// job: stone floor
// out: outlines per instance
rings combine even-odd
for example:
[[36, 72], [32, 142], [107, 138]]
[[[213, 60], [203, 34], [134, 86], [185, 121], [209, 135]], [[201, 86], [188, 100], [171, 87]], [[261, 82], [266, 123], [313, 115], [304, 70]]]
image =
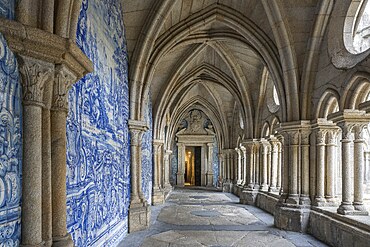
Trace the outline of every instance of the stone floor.
[[246, 205], [242, 205], [238, 203], [239, 199], [235, 196], [231, 194], [197, 188], [189, 188], [185, 189], [176, 189], [169, 197], [164, 205], [152, 207], [152, 212], [151, 227], [147, 230], [128, 235], [121, 243], [118, 247], [133, 247], [137, 246], [150, 247], [165, 247], [186, 246], [190, 247], [203, 246], [221, 247], [232, 246], [251, 246], [255, 247], [262, 246], [284, 247], [297, 246], [305, 247], [312, 246], [322, 247], [327, 246], [309, 235], [279, 230], [273, 226], [273, 217], [269, 214], [255, 207]]

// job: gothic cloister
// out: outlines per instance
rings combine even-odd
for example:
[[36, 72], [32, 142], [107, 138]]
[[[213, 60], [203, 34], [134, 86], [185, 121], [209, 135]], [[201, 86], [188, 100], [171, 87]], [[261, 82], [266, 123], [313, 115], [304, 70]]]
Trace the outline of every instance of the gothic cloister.
[[370, 4], [367, 0], [40, 0], [0, 0], [0, 246], [134, 246], [135, 238], [141, 237], [143, 246], [297, 246], [370, 246]]

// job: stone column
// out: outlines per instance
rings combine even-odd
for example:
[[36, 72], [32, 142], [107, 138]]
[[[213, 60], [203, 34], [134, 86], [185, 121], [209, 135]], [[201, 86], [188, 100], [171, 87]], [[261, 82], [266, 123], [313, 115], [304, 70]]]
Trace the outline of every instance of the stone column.
[[327, 131], [322, 130], [318, 130], [316, 133], [316, 187], [316, 192], [314, 204], [317, 206], [324, 206], [326, 202], [325, 197], [325, 165], [326, 161], [325, 150], [325, 143], [326, 133]]
[[336, 204], [335, 195], [335, 170], [337, 166], [337, 162], [336, 158], [337, 152], [337, 140], [338, 130], [330, 130], [327, 135], [326, 156], [326, 172], [327, 170], [326, 179], [326, 192], [325, 196], [327, 203], [331, 205], [329, 206], [333, 206]]
[[207, 186], [209, 187], [213, 186], [213, 143], [209, 143], [207, 144], [208, 148], [208, 157], [207, 180]]
[[[364, 111], [346, 109], [340, 112], [329, 115], [328, 118], [332, 119], [342, 130], [342, 202], [337, 211], [340, 214], [368, 215], [369, 214], [363, 206], [363, 156], [364, 158], [363, 145], [364, 141], [362, 135], [363, 128], [370, 122], [370, 114], [368, 114]], [[353, 129], [355, 133], [354, 147], [352, 153], [351, 146], [352, 141], [351, 139]], [[354, 178], [354, 189], [351, 183], [352, 175]], [[353, 205], [351, 201], [352, 191], [354, 196]], [[353, 157], [353, 164], [351, 161], [351, 157]], [[353, 174], [352, 167], [355, 169]]]
[[354, 210], [354, 208], [351, 202], [351, 166], [350, 162], [351, 152], [351, 134], [352, 126], [350, 126], [346, 124], [342, 125], [338, 125], [341, 127], [342, 131], [342, 141], [341, 139], [342, 146], [342, 200], [341, 204], [338, 209], [338, 213], [343, 214], [345, 214], [349, 212]]
[[271, 183], [271, 168], [272, 164], [271, 163], [272, 159], [271, 154], [272, 149], [270, 144], [268, 141], [267, 148], [267, 186], [270, 187]]
[[288, 165], [289, 173], [289, 178], [287, 178], [289, 182], [288, 195], [287, 203], [294, 204], [298, 204], [299, 202], [298, 187], [298, 167], [300, 163], [299, 162], [299, 145], [300, 135], [299, 130], [294, 130], [296, 131], [290, 131], [288, 132], [289, 138], [289, 161]]
[[260, 190], [265, 191], [269, 190], [268, 189], [267, 178], [268, 173], [267, 170], [267, 161], [268, 163], [267, 157], [268, 149], [268, 145], [267, 141], [263, 139], [261, 142], [262, 148], [261, 152], [262, 156], [261, 169], [261, 185]]
[[177, 144], [178, 148], [178, 164], [177, 181], [177, 186], [182, 187], [184, 186], [184, 182], [185, 166], [185, 146], [183, 143], [179, 143]]
[[242, 160], [242, 156], [241, 152], [242, 153], [241, 149], [237, 148], [235, 148], [235, 149], [237, 153], [237, 184], [240, 185], [242, 184], [242, 163], [241, 165]]
[[241, 158], [240, 160], [241, 164], [240, 163], [241, 169], [240, 180], [241, 180], [240, 184], [243, 185], [245, 185], [247, 182], [246, 174], [247, 164], [246, 166], [247, 161], [246, 152], [246, 148], [243, 146], [241, 146], [239, 150]]
[[171, 150], [165, 150], [164, 155], [164, 186], [165, 192], [167, 192], [171, 191], [172, 187], [170, 183], [170, 159], [172, 152]]
[[161, 176], [162, 166], [161, 153], [163, 145], [163, 140], [153, 140], [154, 161], [154, 180], [153, 187], [152, 204], [155, 205], [162, 204], [164, 201], [164, 195], [163, 191], [161, 187], [161, 182], [162, 174]]
[[269, 190], [269, 192], [275, 192], [277, 191], [277, 187], [278, 169], [279, 149], [278, 142], [276, 138], [272, 138], [270, 142], [271, 144], [271, 180]]
[[66, 133], [66, 122], [68, 110], [68, 90], [76, 80], [76, 78], [65, 66], [56, 66], [55, 71], [55, 79], [53, 91], [53, 97], [51, 111], [51, 151], [52, 173], [52, 217], [53, 215], [52, 226], [53, 246], [73, 246], [73, 242], [69, 233], [67, 233], [66, 222], [67, 221], [66, 216], [67, 209], [66, 208]]
[[354, 198], [353, 205], [355, 210], [368, 214], [367, 210], [363, 203], [364, 189], [363, 183], [364, 165], [364, 143], [365, 141], [363, 137], [363, 133], [365, 126], [366, 128], [367, 123], [365, 124], [357, 124], [354, 128], [355, 139], [354, 140]]
[[48, 81], [52, 82], [53, 74], [53, 69], [54, 65], [26, 57], [20, 57], [20, 72], [22, 77], [23, 95], [23, 153], [22, 176], [22, 192], [21, 237], [21, 246], [43, 246], [42, 231], [42, 115], [44, 84]]
[[370, 189], [370, 152], [368, 151], [366, 152], [365, 153], [365, 166], [364, 179], [364, 183], [366, 186], [366, 192], [369, 193]]
[[260, 149], [262, 148], [259, 142], [257, 141], [254, 142], [254, 147], [253, 151], [254, 151], [253, 155], [254, 159], [253, 158], [254, 175], [253, 173], [254, 179], [254, 184], [253, 189], [259, 189], [260, 187]]
[[309, 137], [311, 132], [308, 130], [302, 130], [301, 133], [301, 187], [300, 204], [303, 205], [307, 205], [311, 204], [311, 201], [309, 196], [310, 190], [310, 146]]
[[282, 193], [281, 188], [282, 190], [282, 162], [283, 158], [282, 151], [282, 146], [281, 142], [278, 142], [278, 156], [277, 179], [277, 191], [279, 191], [279, 193]]
[[129, 210], [129, 232], [134, 232], [146, 229], [149, 225], [150, 219], [150, 208], [143, 194], [142, 189], [142, 182], [141, 184], [142, 174], [141, 152], [142, 138], [144, 132], [148, 130], [148, 128], [145, 122], [134, 120], [129, 120], [129, 126], [131, 141], [131, 198]]

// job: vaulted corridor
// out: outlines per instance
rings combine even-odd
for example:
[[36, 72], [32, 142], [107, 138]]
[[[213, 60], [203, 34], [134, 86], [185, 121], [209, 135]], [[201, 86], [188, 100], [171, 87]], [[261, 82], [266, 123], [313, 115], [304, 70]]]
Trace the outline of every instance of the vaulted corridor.
[[174, 246], [183, 247], [196, 247], [211, 246], [216, 247], [227, 246], [240, 247], [249, 246], [257, 247], [261, 246], [282, 247], [291, 247], [295, 246], [308, 247], [314, 246], [319, 247], [327, 246], [309, 235], [305, 234], [280, 230], [273, 226], [273, 216], [254, 206], [239, 204], [239, 198], [232, 194], [198, 187], [189, 187], [182, 189], [177, 189], [171, 193], [167, 200], [163, 205], [152, 207], [151, 225], [149, 229], [139, 232], [130, 234], [122, 241], [118, 247], [170, 247]]

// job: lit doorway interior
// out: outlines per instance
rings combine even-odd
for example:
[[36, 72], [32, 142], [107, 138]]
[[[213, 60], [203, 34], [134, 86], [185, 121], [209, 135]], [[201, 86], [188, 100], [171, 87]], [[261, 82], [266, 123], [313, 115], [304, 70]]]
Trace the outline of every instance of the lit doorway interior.
[[201, 147], [199, 146], [187, 146], [186, 148], [185, 163], [184, 185], [187, 186], [201, 186]]

